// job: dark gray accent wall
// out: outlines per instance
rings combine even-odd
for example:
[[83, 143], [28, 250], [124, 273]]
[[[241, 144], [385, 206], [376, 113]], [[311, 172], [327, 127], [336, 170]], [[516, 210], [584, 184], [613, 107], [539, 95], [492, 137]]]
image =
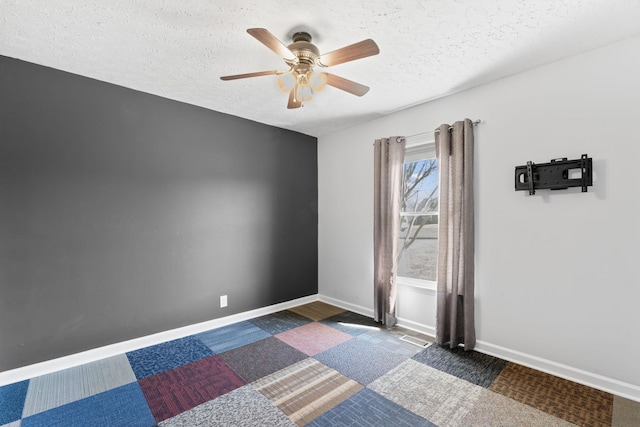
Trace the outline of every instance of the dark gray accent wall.
[[[2, 371], [146, 335], [311, 295], [317, 293], [317, 142], [316, 138], [25, 62], [0, 56], [0, 367]], [[219, 295], [228, 295], [229, 307], [219, 308]]]

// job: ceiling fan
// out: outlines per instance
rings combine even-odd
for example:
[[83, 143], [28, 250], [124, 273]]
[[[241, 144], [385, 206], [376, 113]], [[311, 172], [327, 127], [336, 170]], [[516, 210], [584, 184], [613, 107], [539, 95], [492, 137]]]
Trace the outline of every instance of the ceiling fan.
[[321, 91], [327, 84], [357, 96], [362, 96], [369, 91], [369, 87], [330, 73], [313, 71], [316, 66], [324, 68], [375, 55], [379, 53], [379, 48], [373, 40], [367, 39], [321, 55], [319, 49], [311, 43], [312, 37], [308, 32], [296, 32], [292, 37], [292, 43], [286, 46], [269, 31], [262, 28], [251, 28], [246, 31], [283, 59], [289, 68], [287, 71], [273, 70], [225, 76], [220, 77], [224, 81], [254, 77], [272, 75], [277, 75], [277, 82], [280, 89], [289, 94], [287, 109], [301, 108], [304, 102], [310, 101], [314, 93]]

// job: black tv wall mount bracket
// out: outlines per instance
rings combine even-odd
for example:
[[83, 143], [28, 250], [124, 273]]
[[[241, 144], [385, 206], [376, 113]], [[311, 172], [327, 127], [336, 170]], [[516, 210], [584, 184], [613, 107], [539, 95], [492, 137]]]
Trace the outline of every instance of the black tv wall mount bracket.
[[530, 195], [533, 195], [537, 189], [546, 189], [557, 190], [566, 189], [570, 187], [581, 187], [583, 192], [587, 192], [587, 187], [592, 185], [592, 158], [587, 157], [587, 154], [583, 154], [580, 159], [572, 160], [565, 158], [553, 159], [548, 163], [535, 164], [529, 160], [526, 165], [515, 167], [515, 191], [528, 190]]

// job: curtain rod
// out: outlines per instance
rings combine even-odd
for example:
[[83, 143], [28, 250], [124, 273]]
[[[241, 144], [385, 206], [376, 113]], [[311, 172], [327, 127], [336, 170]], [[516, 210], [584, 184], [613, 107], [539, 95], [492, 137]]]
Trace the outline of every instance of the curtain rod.
[[[425, 136], [437, 133], [439, 133], [440, 129], [434, 129], [434, 130], [407, 136], [404, 138], [407, 139], [412, 138]], [[481, 120], [480, 119], [472, 122], [473, 126], [480, 124]], [[450, 125], [449, 130], [453, 129]]]

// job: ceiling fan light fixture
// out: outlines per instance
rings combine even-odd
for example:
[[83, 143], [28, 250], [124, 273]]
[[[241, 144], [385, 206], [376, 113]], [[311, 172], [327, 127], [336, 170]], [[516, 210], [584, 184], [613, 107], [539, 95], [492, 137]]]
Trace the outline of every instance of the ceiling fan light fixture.
[[297, 85], [296, 92], [296, 100], [300, 102], [306, 102], [311, 100], [313, 96], [313, 91], [311, 87], [308, 83], [300, 83]]
[[277, 80], [278, 87], [285, 93], [289, 93], [294, 87], [297, 79], [293, 71], [289, 71], [278, 75]]
[[318, 73], [312, 71], [307, 74], [307, 80], [311, 88], [315, 92], [319, 92], [323, 90], [326, 86], [327, 82], [327, 74], [323, 72]]

